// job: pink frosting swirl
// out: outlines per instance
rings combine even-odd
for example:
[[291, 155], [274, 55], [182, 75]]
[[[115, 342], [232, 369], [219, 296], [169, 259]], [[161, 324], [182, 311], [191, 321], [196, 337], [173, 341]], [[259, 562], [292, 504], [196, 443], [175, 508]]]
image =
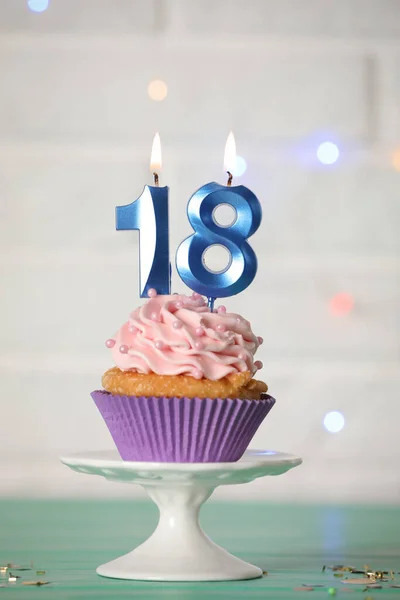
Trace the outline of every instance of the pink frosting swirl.
[[254, 355], [262, 340], [254, 335], [249, 322], [237, 314], [227, 313], [223, 307], [211, 313], [203, 297], [194, 293], [191, 297], [180, 295], [153, 296], [143, 305], [132, 312], [129, 319], [106, 344], [111, 351], [116, 365], [123, 371], [133, 371], [144, 374], [153, 373], [164, 375], [190, 375], [199, 379], [203, 377], [212, 380], [218, 380], [231, 373], [247, 371], [254, 373], [261, 363], [254, 363]]

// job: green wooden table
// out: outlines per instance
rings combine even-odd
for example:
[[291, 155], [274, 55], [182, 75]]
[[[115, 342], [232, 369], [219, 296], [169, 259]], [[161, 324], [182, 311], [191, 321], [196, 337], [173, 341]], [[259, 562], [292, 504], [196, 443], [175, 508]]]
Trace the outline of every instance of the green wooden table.
[[[130, 550], [145, 539], [155, 527], [158, 509], [149, 501], [49, 500], [44, 501], [14, 500], [0, 500], [0, 565], [10, 562], [29, 566], [34, 561], [34, 571], [15, 572], [23, 577], [15, 584], [0, 589], [0, 598], [70, 600], [130, 598], [135, 599], [168, 598], [175, 599], [220, 598], [231, 599], [272, 598], [277, 600], [300, 599], [309, 593], [314, 600], [331, 598], [327, 590], [335, 586], [339, 599], [348, 596], [343, 584], [328, 570], [322, 573], [322, 566], [340, 563], [361, 566], [368, 564], [374, 569], [400, 571], [400, 508], [386, 507], [287, 506], [264, 503], [233, 503], [209, 501], [202, 511], [202, 525], [214, 540], [231, 552], [269, 572], [261, 579], [241, 582], [211, 583], [151, 583], [103, 579], [94, 573], [97, 566]], [[400, 589], [385, 589], [363, 592], [363, 587], [353, 586], [355, 598], [400, 598]], [[45, 579], [51, 581], [51, 585], [40, 587], [22, 587], [22, 580]], [[295, 591], [302, 584], [324, 584], [324, 588], [315, 588], [313, 592]], [[46, 570], [46, 575], [36, 576], [36, 570]], [[0, 576], [0, 585], [8, 581]], [[400, 574], [395, 583], [400, 583]]]

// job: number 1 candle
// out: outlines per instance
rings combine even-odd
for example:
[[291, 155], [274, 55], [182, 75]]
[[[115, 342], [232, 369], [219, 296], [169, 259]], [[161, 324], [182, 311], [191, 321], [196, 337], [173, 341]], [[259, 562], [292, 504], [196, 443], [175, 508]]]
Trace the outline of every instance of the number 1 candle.
[[154, 186], [145, 186], [141, 195], [130, 204], [116, 207], [116, 230], [139, 230], [139, 259], [140, 281], [140, 297], [147, 297], [149, 289], [155, 289], [158, 294], [170, 294], [170, 282], [169, 239], [168, 187], [159, 187], [159, 180], [158, 171], [162, 167], [160, 138], [158, 133], [154, 136], [150, 166], [154, 176]]
[[[208, 183], [195, 192], [188, 202], [187, 210], [188, 218], [195, 232], [180, 244], [176, 256], [176, 264], [178, 272], [183, 281], [193, 290], [209, 298], [209, 305], [212, 310], [215, 298], [235, 295], [247, 288], [254, 279], [257, 269], [257, 258], [247, 240], [258, 228], [261, 221], [261, 207], [257, 198], [247, 187], [241, 186], [231, 187], [232, 175], [229, 171], [230, 164], [236, 161], [235, 145], [233, 134], [229, 135], [225, 152], [225, 163], [229, 177], [227, 187], [216, 183]], [[205, 250], [214, 245], [224, 246], [230, 254], [231, 261], [223, 272], [214, 272], [207, 267], [204, 258]], [[221, 226], [215, 219], [214, 214], [217, 207], [224, 204], [230, 205], [236, 213], [235, 221], [228, 227]]]

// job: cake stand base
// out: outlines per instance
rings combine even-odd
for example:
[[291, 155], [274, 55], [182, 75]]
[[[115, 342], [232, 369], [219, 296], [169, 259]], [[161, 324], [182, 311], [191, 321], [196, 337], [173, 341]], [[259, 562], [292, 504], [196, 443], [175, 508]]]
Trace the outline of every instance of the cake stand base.
[[110, 480], [136, 483], [144, 487], [159, 509], [160, 515], [157, 527], [149, 539], [129, 553], [98, 567], [97, 573], [105, 577], [134, 580], [171, 581], [211, 581], [252, 579], [262, 576], [261, 569], [233, 556], [209, 539], [199, 525], [199, 513], [201, 505], [209, 498], [216, 487], [229, 484], [246, 483], [258, 477], [269, 475], [279, 475], [300, 464], [301, 458], [278, 452], [248, 450], [240, 461], [232, 463], [146, 463], [123, 461], [116, 452], [96, 452], [61, 458], [63, 463], [79, 472], [102, 475]]
[[158, 525], [151, 537], [140, 546], [131, 552], [98, 568], [97, 573], [103, 576], [117, 578], [168, 581], [182, 581], [250, 579], [261, 576], [262, 572], [259, 568], [251, 565], [233, 556], [210, 540], [199, 526], [198, 517], [200, 507], [212, 493], [212, 488], [192, 484], [188, 486], [165, 487], [161, 486], [147, 487], [147, 492], [160, 509], [160, 517]]

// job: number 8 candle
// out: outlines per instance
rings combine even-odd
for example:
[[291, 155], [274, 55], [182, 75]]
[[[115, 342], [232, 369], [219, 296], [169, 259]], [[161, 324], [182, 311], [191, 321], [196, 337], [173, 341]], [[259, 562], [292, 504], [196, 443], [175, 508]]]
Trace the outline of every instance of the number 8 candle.
[[130, 204], [116, 207], [116, 230], [139, 230], [139, 241], [140, 297], [146, 297], [150, 289], [154, 289], [159, 294], [170, 294], [169, 232], [168, 223], [168, 187], [159, 187], [159, 180], [157, 170], [161, 168], [161, 146], [158, 132], [154, 138], [152, 150], [150, 167], [154, 172], [154, 186], [145, 186], [141, 196]]
[[[229, 135], [225, 152], [225, 163], [229, 177], [227, 187], [216, 183], [208, 183], [195, 192], [188, 202], [187, 210], [188, 218], [194, 230], [194, 234], [185, 239], [179, 246], [176, 256], [176, 264], [178, 272], [183, 281], [194, 291], [208, 297], [211, 310], [217, 297], [228, 297], [239, 293], [249, 286], [257, 272], [257, 258], [247, 240], [259, 227], [261, 220], [261, 206], [255, 195], [247, 188], [243, 186], [231, 187], [232, 175], [229, 171], [230, 165], [236, 160], [235, 145], [233, 134]], [[223, 272], [212, 272], [205, 264], [204, 255], [207, 249], [215, 244], [225, 247], [232, 258]], [[235, 221], [228, 227], [221, 226], [214, 218], [215, 209], [222, 204], [229, 204], [236, 213]]]

